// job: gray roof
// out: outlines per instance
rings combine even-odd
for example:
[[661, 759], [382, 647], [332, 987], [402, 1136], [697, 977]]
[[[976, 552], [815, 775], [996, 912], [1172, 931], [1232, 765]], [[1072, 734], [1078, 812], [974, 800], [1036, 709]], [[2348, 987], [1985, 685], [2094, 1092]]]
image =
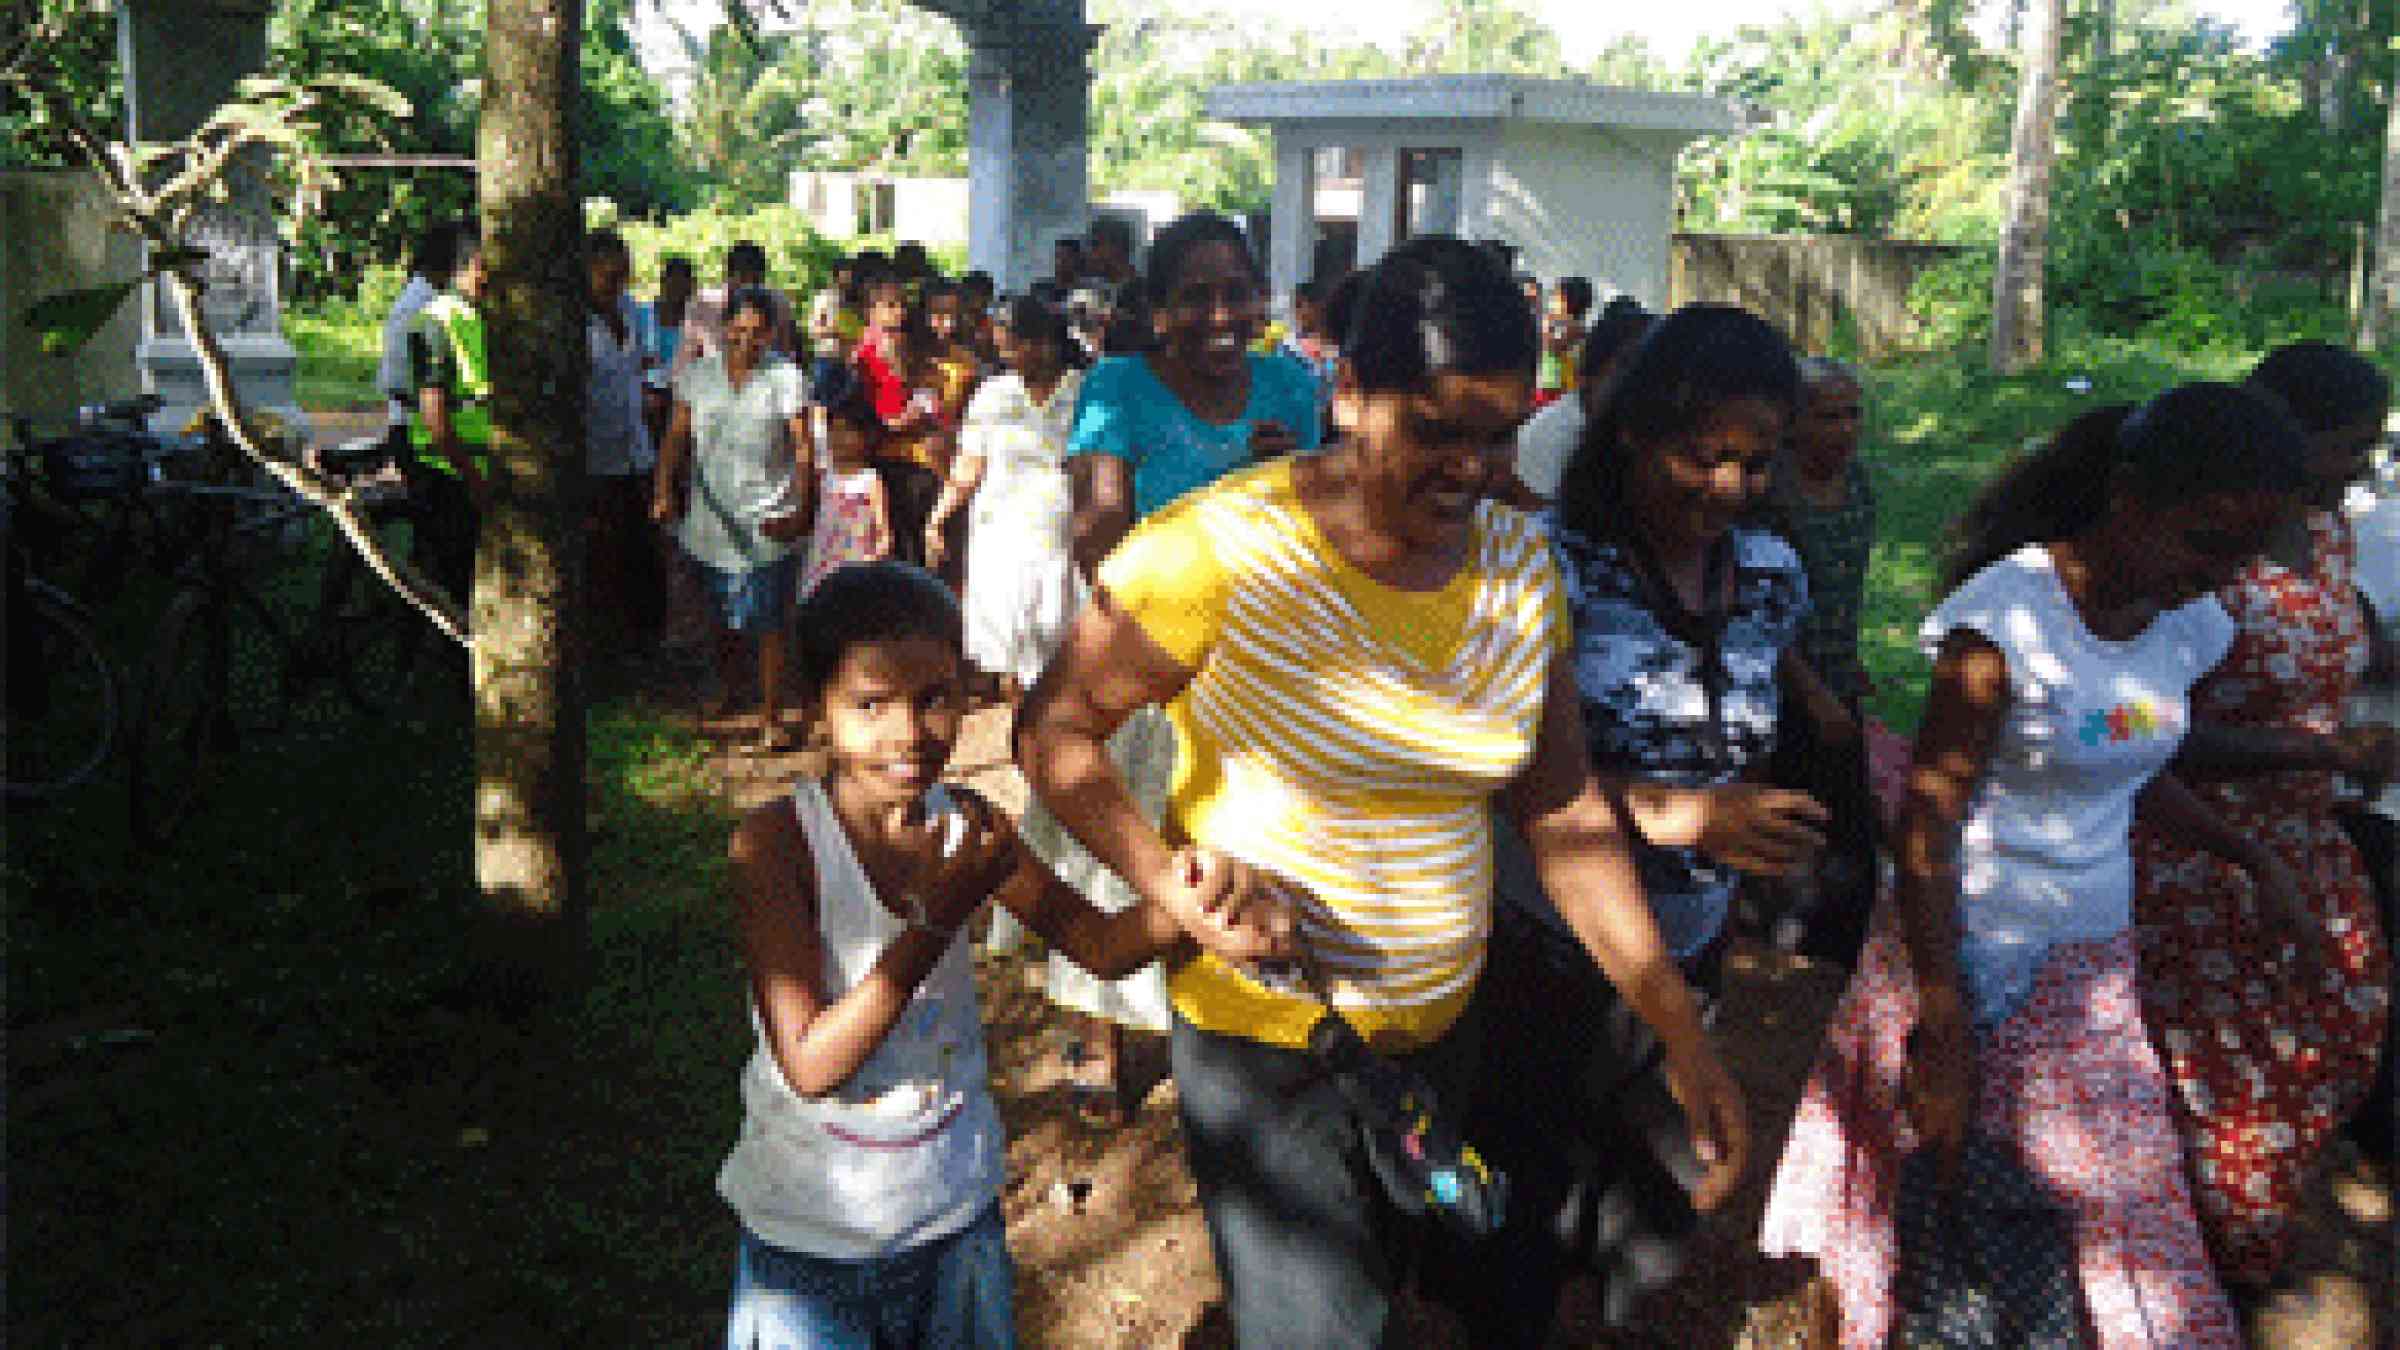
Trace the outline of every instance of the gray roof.
[[1732, 132], [1743, 126], [1739, 109], [1731, 100], [1707, 95], [1647, 91], [1567, 80], [1480, 74], [1310, 82], [1279, 82], [1220, 85], [1208, 91], [1204, 104], [1208, 116], [1228, 121], [1267, 124], [1329, 120], [1515, 120], [1677, 132], [1693, 135]]

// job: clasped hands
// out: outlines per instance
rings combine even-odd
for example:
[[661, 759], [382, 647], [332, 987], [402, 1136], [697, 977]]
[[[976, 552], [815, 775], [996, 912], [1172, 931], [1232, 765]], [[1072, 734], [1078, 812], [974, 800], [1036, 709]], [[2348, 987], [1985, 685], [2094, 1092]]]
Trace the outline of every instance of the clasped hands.
[[1152, 877], [1148, 896], [1161, 906], [1200, 948], [1238, 966], [1296, 959], [1301, 953], [1297, 916], [1306, 891], [1300, 883], [1205, 846], [1190, 844], [1171, 853], [1161, 875]]

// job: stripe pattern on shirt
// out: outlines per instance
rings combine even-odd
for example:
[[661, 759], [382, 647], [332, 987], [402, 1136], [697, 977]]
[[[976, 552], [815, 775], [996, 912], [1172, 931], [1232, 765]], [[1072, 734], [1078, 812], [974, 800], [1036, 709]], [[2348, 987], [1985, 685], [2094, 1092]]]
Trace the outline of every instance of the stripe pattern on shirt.
[[1457, 1000], [1470, 988], [1483, 960], [1492, 883], [1489, 799], [1530, 760], [1556, 644], [1556, 574], [1530, 521], [1511, 510], [1486, 502], [1475, 519], [1474, 593], [1461, 637], [1442, 664], [1431, 667], [1379, 633], [1350, 601], [1289, 493], [1234, 491], [1209, 503], [1208, 533], [1233, 577], [1219, 636], [1185, 695], [1190, 722], [1219, 747], [1225, 783], [1191, 826], [1196, 840], [1303, 882], [1311, 892], [1301, 922], [1339, 1007], [1391, 1014]]

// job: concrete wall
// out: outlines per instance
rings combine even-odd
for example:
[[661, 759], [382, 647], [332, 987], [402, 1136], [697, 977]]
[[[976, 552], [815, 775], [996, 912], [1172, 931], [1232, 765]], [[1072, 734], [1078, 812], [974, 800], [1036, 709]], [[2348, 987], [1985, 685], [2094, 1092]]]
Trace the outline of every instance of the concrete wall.
[[[1653, 308], [1663, 305], [1669, 295], [1674, 161], [1682, 136], [1540, 123], [1511, 123], [1501, 137], [1485, 181], [1488, 194], [1467, 233], [1496, 236], [1519, 246], [1518, 269], [1539, 276], [1546, 286], [1570, 274], [1590, 278], [1601, 298], [1627, 292]], [[1476, 180], [1474, 163], [1468, 163], [1470, 184]]]
[[1906, 302], [1916, 276], [1960, 251], [1957, 245], [1838, 236], [1753, 236], [1676, 234], [1670, 303], [1713, 301], [1742, 305], [1779, 326], [1802, 353], [1827, 353], [1839, 328], [1846, 323], [1862, 358], [1875, 359], [1913, 343], [1919, 324]]
[[871, 198], [888, 189], [892, 216], [878, 231], [899, 240], [914, 240], [928, 244], [963, 245], [969, 242], [970, 180], [966, 178], [895, 178], [861, 174], [797, 171], [791, 175], [789, 199], [819, 231], [837, 239], [857, 235], [862, 216], [872, 213]]
[[1270, 285], [1279, 303], [1304, 276], [1311, 260], [1307, 240], [1314, 232], [1313, 196], [1317, 189], [1308, 168], [1315, 150], [1326, 147], [1352, 148], [1363, 153], [1364, 188], [1358, 208], [1358, 266], [1371, 266], [1393, 243], [1398, 154], [1405, 149], [1457, 148], [1463, 152], [1462, 223], [1468, 238], [1493, 232], [1477, 225], [1482, 166], [1490, 163], [1498, 142], [1497, 123], [1423, 119], [1419, 120], [1319, 120], [1274, 126], [1277, 167], [1273, 241], [1269, 249]]
[[79, 405], [129, 397], [141, 391], [134, 354], [141, 335], [138, 303], [130, 297], [92, 342], [68, 357], [42, 355], [35, 334], [21, 322], [25, 309], [36, 300], [60, 292], [133, 278], [142, 268], [141, 248], [131, 236], [109, 229], [100, 187], [82, 171], [0, 173], [0, 408], [46, 421], [69, 415]]

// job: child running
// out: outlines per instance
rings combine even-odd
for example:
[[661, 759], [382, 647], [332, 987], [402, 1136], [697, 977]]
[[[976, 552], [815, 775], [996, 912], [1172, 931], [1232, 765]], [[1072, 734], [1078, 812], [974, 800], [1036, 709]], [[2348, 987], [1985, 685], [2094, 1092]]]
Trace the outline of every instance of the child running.
[[893, 535], [887, 488], [872, 459], [884, 433], [864, 381], [851, 368], [829, 368], [826, 384], [818, 393], [825, 411], [825, 455], [819, 486], [819, 499], [798, 594], [805, 600], [832, 571], [849, 564], [885, 559], [891, 555]]
[[[1012, 1272], [998, 1202], [1005, 1161], [1002, 1127], [988, 1087], [984, 1032], [963, 925], [992, 897], [1058, 949], [1103, 975], [1130, 972], [1183, 941], [1182, 930], [1154, 904], [1103, 915], [1037, 864], [987, 802], [936, 783], [958, 737], [964, 709], [960, 613], [947, 589], [908, 564], [879, 561], [828, 576], [800, 609], [796, 663], [810, 707], [829, 737], [827, 773], [750, 812], [730, 845], [738, 925], [750, 978], [756, 1046], [742, 1077], [745, 1123], [718, 1182], [743, 1224], [727, 1333], [727, 1350], [880, 1345], [1013, 1346]], [[1214, 927], [1202, 937], [1224, 959], [1250, 961], [1286, 954], [1285, 940], [1258, 928]], [[1195, 849], [1177, 861], [1194, 897], [1222, 890], [1223, 859]]]

